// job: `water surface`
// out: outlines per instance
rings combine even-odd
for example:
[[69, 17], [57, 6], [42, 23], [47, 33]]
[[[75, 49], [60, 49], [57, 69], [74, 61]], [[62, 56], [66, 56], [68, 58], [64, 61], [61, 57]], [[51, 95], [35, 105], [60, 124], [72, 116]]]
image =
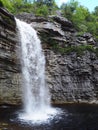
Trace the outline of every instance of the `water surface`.
[[59, 114], [53, 118], [48, 119], [47, 121], [40, 124], [29, 122], [23, 122], [19, 120], [17, 116], [18, 116], [19, 112], [20, 110], [21, 112], [21, 108], [14, 106], [4, 106], [4, 105], [0, 107], [0, 130], [98, 130], [98, 105], [91, 105], [83, 104], [79, 105], [75, 104], [66, 104], [68, 105], [64, 105], [52, 106], [62, 111], [61, 114]]

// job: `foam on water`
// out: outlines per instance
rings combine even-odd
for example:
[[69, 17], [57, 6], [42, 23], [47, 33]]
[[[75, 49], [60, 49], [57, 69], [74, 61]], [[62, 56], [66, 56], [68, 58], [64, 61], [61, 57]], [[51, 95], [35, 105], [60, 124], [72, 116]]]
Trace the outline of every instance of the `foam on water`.
[[46, 111], [41, 112], [43, 111], [39, 111], [35, 113], [32, 112], [31, 114], [29, 113], [30, 114], [27, 113], [23, 113], [19, 114], [19, 118], [22, 122], [31, 123], [31, 124], [34, 123], [38, 124], [45, 123], [46, 121], [46, 123], [50, 121], [56, 116], [60, 114], [60, 110], [51, 108], [52, 109], [49, 109]]

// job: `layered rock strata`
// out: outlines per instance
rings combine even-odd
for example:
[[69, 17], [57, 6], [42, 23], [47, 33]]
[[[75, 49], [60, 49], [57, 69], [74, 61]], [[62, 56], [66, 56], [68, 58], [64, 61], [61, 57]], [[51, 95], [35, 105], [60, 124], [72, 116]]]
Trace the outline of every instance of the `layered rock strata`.
[[[47, 86], [49, 87], [51, 96], [51, 101], [54, 103], [77, 102], [97, 103], [98, 95], [98, 56], [97, 49], [96, 49], [98, 46], [96, 41], [91, 34], [87, 33], [80, 35], [75, 29], [72, 23], [66, 19], [60, 16], [49, 16], [47, 19], [42, 17], [38, 17], [32, 14], [31, 14], [26, 13], [15, 16], [18, 18], [31, 24], [36, 30], [42, 42], [43, 51], [44, 51], [46, 59], [46, 78]], [[19, 46], [18, 41], [18, 37], [16, 31], [16, 26], [15, 22], [14, 17], [3, 9], [0, 9], [0, 103], [20, 104], [21, 100], [21, 75], [20, 66], [17, 55], [16, 50], [18, 50]]]
[[18, 48], [17, 41], [18, 43], [18, 37], [16, 31], [16, 26], [14, 16], [7, 12], [5, 9], [1, 8], [0, 9], [0, 104], [8, 103], [11, 104], [18, 103], [20, 99], [20, 90], [19, 86], [20, 86], [19, 80], [20, 75], [19, 68], [17, 60], [18, 59], [17, 56], [16, 51]]

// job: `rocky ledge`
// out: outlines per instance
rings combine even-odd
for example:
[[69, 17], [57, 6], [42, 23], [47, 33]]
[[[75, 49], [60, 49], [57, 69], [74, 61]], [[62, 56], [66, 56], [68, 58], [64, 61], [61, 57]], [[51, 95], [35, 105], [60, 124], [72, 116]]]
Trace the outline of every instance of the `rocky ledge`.
[[[48, 18], [38, 17], [32, 14], [25, 13], [15, 16], [18, 18], [31, 24], [33, 28], [34, 27], [38, 34], [42, 42], [42, 46], [45, 54], [46, 60], [46, 76], [47, 86], [49, 87], [51, 95], [51, 101], [54, 103], [78, 102], [83, 103], [81, 102], [92, 103], [97, 103], [98, 97], [98, 45], [96, 41], [93, 36], [89, 33], [82, 34], [80, 35], [79, 31], [78, 33], [71, 22], [65, 18], [61, 16], [49, 16]], [[16, 53], [17, 48], [19, 48], [18, 44], [18, 37], [16, 31], [16, 26], [15, 22], [14, 17], [3, 9], [0, 9], [0, 65], [0, 103], [20, 104], [21, 100], [21, 73], [19, 68], [19, 62]]]

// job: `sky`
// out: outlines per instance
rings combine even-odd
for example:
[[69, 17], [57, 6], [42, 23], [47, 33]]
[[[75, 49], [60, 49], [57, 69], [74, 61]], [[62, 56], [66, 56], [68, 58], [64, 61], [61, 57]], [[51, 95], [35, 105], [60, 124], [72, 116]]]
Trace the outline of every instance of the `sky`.
[[[82, 5], [88, 8], [91, 13], [97, 5], [98, 7], [98, 0], [75, 0], [77, 1]], [[66, 3], [70, 1], [71, 0], [55, 0], [58, 6], [59, 6], [59, 8], [62, 3]]]

